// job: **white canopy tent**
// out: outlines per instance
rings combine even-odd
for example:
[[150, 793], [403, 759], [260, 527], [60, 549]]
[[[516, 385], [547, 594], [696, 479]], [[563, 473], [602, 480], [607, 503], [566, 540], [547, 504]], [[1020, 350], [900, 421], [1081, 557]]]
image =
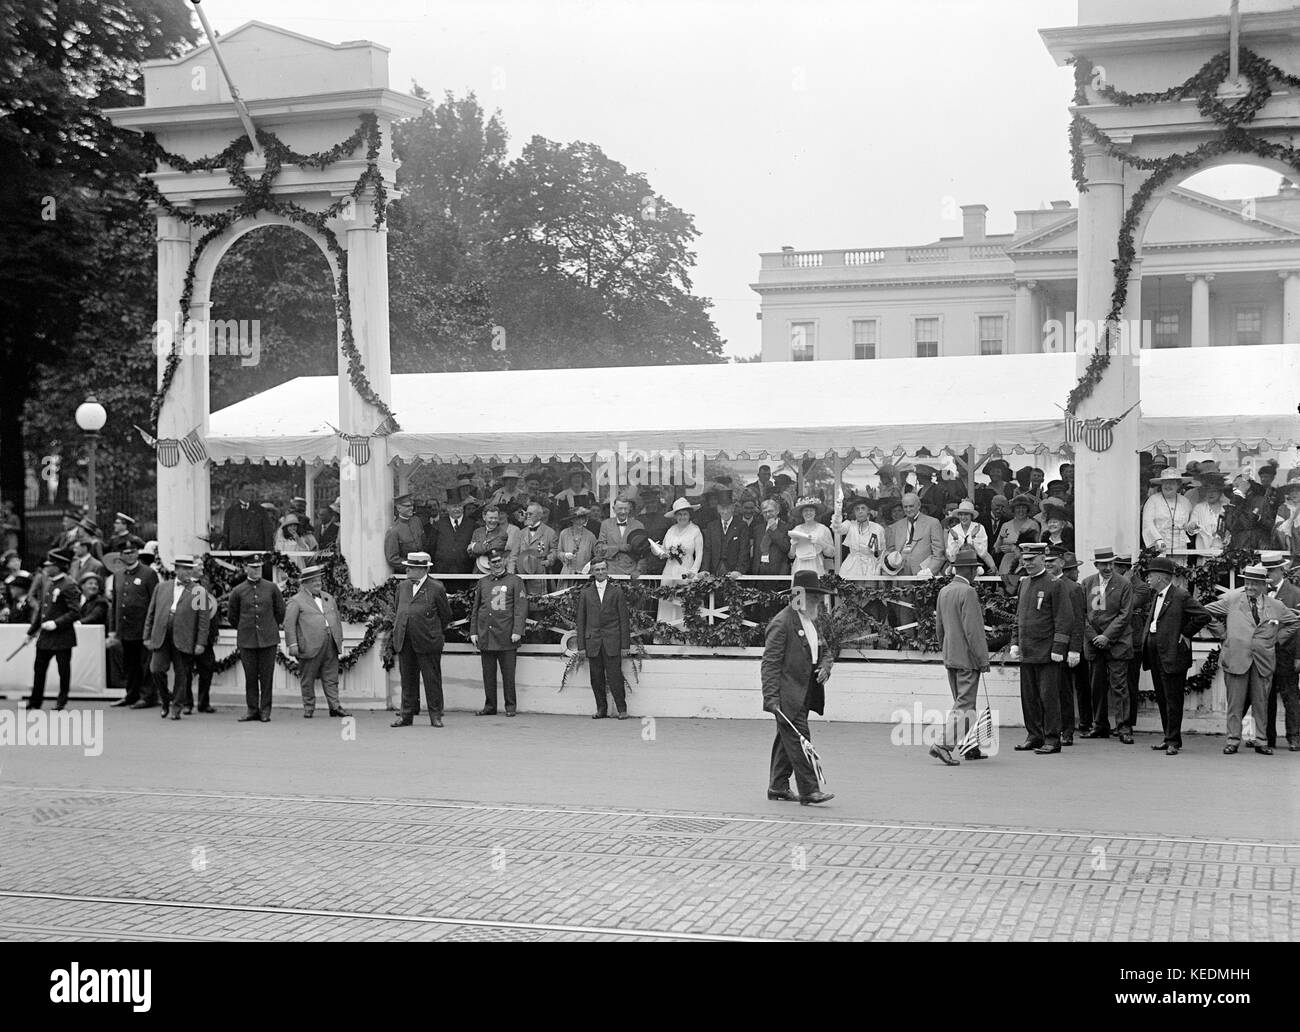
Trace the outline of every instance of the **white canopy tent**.
[[[1076, 378], [1076, 355], [1063, 353], [894, 360], [567, 369], [392, 375], [392, 404], [403, 429], [389, 438], [391, 456], [409, 462], [527, 461], [533, 459], [588, 459], [598, 451], [628, 448], [702, 451], [710, 457], [750, 459], [825, 453], [887, 454], [923, 448], [961, 453], [1060, 451], [1066, 442], [1060, 407]], [[1300, 445], [1300, 345], [1142, 351], [1142, 405], [1127, 418], [1140, 418], [1140, 446], [1164, 450], [1254, 447], [1276, 450]], [[334, 376], [298, 378], [212, 414], [206, 447], [215, 462], [336, 462], [346, 447], [335, 433], [341, 384]]]

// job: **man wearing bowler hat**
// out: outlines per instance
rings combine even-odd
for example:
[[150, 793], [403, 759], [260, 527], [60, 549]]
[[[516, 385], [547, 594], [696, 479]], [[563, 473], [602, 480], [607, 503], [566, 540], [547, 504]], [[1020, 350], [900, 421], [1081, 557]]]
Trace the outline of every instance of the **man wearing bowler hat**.
[[262, 576], [264, 556], [254, 554], [242, 558], [245, 578], [231, 589], [227, 604], [227, 620], [237, 633], [236, 642], [245, 679], [246, 713], [238, 718], [239, 722], [270, 722], [275, 657], [280, 638], [280, 628], [286, 615], [286, 604], [282, 593], [276, 585]]
[[1129, 580], [1114, 571], [1114, 549], [1102, 548], [1094, 552], [1095, 573], [1084, 579], [1083, 587], [1087, 602], [1087, 625], [1083, 634], [1084, 652], [1089, 664], [1093, 710], [1091, 738], [1109, 738], [1112, 729], [1123, 744], [1132, 744], [1132, 702], [1129, 692], [1128, 667], [1133, 654], [1133, 628], [1134, 590]]
[[452, 617], [446, 591], [440, 582], [429, 576], [431, 558], [428, 553], [416, 551], [405, 558], [406, 579], [399, 583], [392, 636], [393, 647], [397, 656], [401, 681], [401, 708], [391, 727], [409, 727], [420, 710], [420, 683], [422, 679], [432, 727], [443, 727], [443, 695], [440, 663], [445, 641], [444, 632]]
[[296, 658], [300, 664], [299, 674], [304, 718], [312, 718], [315, 708], [315, 682], [320, 679], [331, 717], [345, 717], [350, 715], [341, 705], [339, 698], [339, 663], [343, 642], [342, 626], [335, 599], [322, 588], [324, 566], [306, 567], [301, 574], [300, 589], [287, 604], [284, 626], [286, 648], [290, 656]]
[[1187, 671], [1192, 662], [1191, 637], [1209, 622], [1210, 616], [1203, 606], [1183, 588], [1173, 583], [1175, 565], [1168, 558], [1160, 556], [1147, 561], [1147, 584], [1152, 596], [1144, 612], [1134, 644], [1141, 657], [1143, 667], [1150, 671], [1163, 730], [1162, 740], [1151, 748], [1175, 757], [1182, 748], [1181, 732]]
[[[802, 751], [799, 736], [809, 740], [808, 712], [823, 713], [825, 702], [824, 687], [835, 659], [819, 641], [815, 620], [824, 599], [831, 593], [822, 588], [816, 571], [805, 570], [794, 573], [790, 603], [768, 623], [761, 667], [763, 709], [776, 715], [776, 733], [771, 752], [769, 784], [767, 794], [769, 800], [799, 801], [804, 805], [824, 803], [833, 798], [833, 793], [820, 792], [817, 774]], [[793, 772], [799, 792], [797, 796], [790, 791], [789, 780]]]
[[[965, 548], [958, 551], [953, 559], [954, 576], [940, 591], [936, 600], [936, 627], [953, 702], [953, 710], [945, 725], [943, 741], [931, 747], [930, 754], [948, 765], [958, 765], [960, 761], [951, 753], [967, 733], [975, 713], [976, 698], [980, 676], [990, 669], [983, 608], [973, 583], [981, 566], [980, 559], [973, 549]], [[984, 755], [976, 748], [967, 754], [968, 759], [981, 759]]]
[[49, 664], [53, 659], [58, 670], [59, 690], [56, 708], [61, 710], [66, 707], [70, 686], [72, 649], [76, 646], [75, 622], [80, 615], [81, 595], [78, 587], [67, 575], [73, 556], [63, 548], [48, 551], [42, 570], [41, 594], [36, 603], [27, 637], [36, 639], [33, 687], [26, 709], [40, 709], [43, 703], [45, 684]]
[[1065, 588], [1047, 573], [1045, 562], [1047, 545], [1037, 542], [1026, 542], [1020, 546], [1026, 573], [1018, 582], [1017, 620], [1013, 625], [1010, 658], [1020, 660], [1020, 682], [1022, 709], [1027, 735], [1025, 742], [1014, 747], [1016, 751], [1031, 751], [1041, 755], [1060, 753], [1061, 719], [1059, 696], [1059, 669], [1069, 650], [1073, 617], [1072, 606]]

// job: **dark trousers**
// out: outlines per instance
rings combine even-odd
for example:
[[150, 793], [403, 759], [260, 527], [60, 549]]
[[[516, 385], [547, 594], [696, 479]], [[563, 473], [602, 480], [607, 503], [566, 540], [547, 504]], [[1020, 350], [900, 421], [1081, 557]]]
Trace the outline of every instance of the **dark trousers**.
[[1090, 665], [1086, 659], [1081, 656], [1079, 664], [1070, 671], [1073, 684], [1077, 709], [1076, 730], [1080, 732], [1090, 730], [1092, 726], [1093, 713], [1091, 697]]
[[145, 681], [145, 676], [151, 661], [151, 657], [142, 640], [134, 640], [120, 639], [126, 695], [125, 702], [132, 703], [139, 701]]
[[497, 708], [497, 668], [500, 667], [505, 706], [509, 709], [516, 707], [516, 696], [515, 675], [517, 654], [515, 649], [481, 650], [480, 654], [485, 700], [484, 708], [494, 712]]
[[1166, 746], [1182, 747], [1181, 730], [1184, 708], [1186, 671], [1167, 673], [1162, 670], [1156, 648], [1149, 638], [1145, 651], [1155, 692], [1155, 699], [1159, 712]]
[[[170, 705], [178, 713], [189, 692], [192, 673], [193, 656], [176, 648], [172, 633], [169, 627], [163, 645], [151, 653], [150, 671], [154, 695], [160, 699], [165, 711]], [[175, 693], [168, 693], [168, 669], [175, 668], [174, 685]]]
[[71, 649], [46, 650], [38, 647], [35, 654], [33, 686], [27, 708], [38, 709], [43, 705], [45, 684], [48, 667], [52, 658], [56, 663], [59, 680], [58, 704], [66, 704], [70, 689]]
[[341, 708], [338, 691], [339, 679], [339, 654], [333, 636], [327, 634], [324, 645], [319, 653], [311, 657], [301, 659], [299, 675], [304, 711], [308, 713], [315, 712], [315, 682], [319, 679], [331, 714]]
[[1279, 696], [1283, 703], [1285, 735], [1289, 745], [1300, 745], [1300, 679], [1294, 669], [1294, 656], [1281, 655], [1278, 659], [1267, 702], [1266, 740], [1269, 747], [1276, 746], [1276, 729]]
[[592, 690], [596, 701], [597, 713], [607, 714], [607, 692], [613, 695], [617, 713], [626, 713], [626, 700], [620, 654], [607, 655], [603, 651], [595, 656], [588, 655], [587, 659]]
[[1112, 729], [1119, 735], [1132, 730], [1128, 682], [1129, 659], [1111, 659], [1107, 652], [1097, 652], [1090, 665], [1094, 731], [1099, 731], [1108, 735]]
[[440, 663], [442, 651], [418, 654], [407, 640], [398, 654], [398, 660], [401, 684], [401, 702], [400, 715], [404, 718], [411, 718], [420, 713], [420, 682], [423, 678], [425, 696], [431, 718], [443, 715], [443, 695]]
[[1128, 661], [1127, 672], [1127, 680], [1129, 696], [1129, 729], [1135, 728], [1138, 713], [1140, 698], [1139, 691], [1142, 660], [1140, 655], [1136, 654]]
[[[776, 721], [776, 733], [771, 752], [769, 789], [773, 791], [788, 791], [790, 777], [793, 772], [800, 796], [806, 796], [820, 790], [815, 772], [803, 753], [798, 737], [788, 723], [775, 713], [772, 718]], [[808, 709], [804, 706], [792, 711], [782, 705], [782, 711], [804, 737], [811, 740], [808, 722]]]
[[255, 648], [240, 648], [240, 656], [244, 674], [247, 712], [269, 718], [272, 706], [272, 689], [277, 645]]
[[[213, 649], [213, 644], [209, 643], [202, 653], [193, 657], [193, 665], [197, 683], [197, 702], [200, 710], [210, 708], [210, 692], [212, 680], [214, 675], [215, 659]], [[192, 695], [187, 691], [186, 705], [193, 705]]]
[[1022, 707], [1028, 742], [1059, 748], [1061, 731], [1059, 676], [1059, 662], [1031, 663], [1022, 661], [1020, 665], [1020, 686]]
[[[1062, 661], [1058, 666], [1058, 701], [1061, 723], [1062, 740], [1072, 740], [1076, 730], [1075, 695], [1075, 672], [1079, 667], [1070, 668], [1067, 661]], [[1079, 665], [1083, 665], [1081, 659]]]

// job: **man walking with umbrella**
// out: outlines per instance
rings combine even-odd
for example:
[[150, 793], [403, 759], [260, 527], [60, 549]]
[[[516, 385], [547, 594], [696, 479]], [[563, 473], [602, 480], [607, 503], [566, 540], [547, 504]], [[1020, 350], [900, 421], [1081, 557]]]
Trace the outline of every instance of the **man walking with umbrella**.
[[[953, 712], [945, 725], [943, 742], [931, 747], [930, 754], [949, 766], [961, 762], [951, 754], [964, 737], [973, 719], [980, 676], [990, 668], [983, 609], [973, 582], [982, 563], [974, 549], [964, 548], [957, 552], [953, 562], [955, 573], [951, 581], [940, 590], [936, 602], [938, 638], [954, 703]], [[966, 754], [968, 759], [983, 759], [977, 746]]]
[[[819, 643], [815, 620], [823, 600], [830, 592], [821, 587], [816, 571], [805, 570], [794, 573], [791, 603], [780, 611], [768, 624], [761, 668], [763, 709], [777, 716], [777, 727], [771, 755], [768, 800], [797, 800], [804, 805], [828, 802], [834, 794], [820, 791], [816, 770], [805, 753], [803, 745], [809, 738], [808, 711], [820, 713], [824, 710], [824, 684], [828, 680], [834, 659]], [[793, 772], [800, 793], [796, 796], [789, 790], [789, 778]]]

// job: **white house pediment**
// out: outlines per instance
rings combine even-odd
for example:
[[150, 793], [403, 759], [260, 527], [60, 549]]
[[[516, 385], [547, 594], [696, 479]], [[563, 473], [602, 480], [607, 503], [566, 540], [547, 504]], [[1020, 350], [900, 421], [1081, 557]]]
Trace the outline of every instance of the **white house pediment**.
[[1223, 201], [1188, 190], [1180, 189], [1171, 192], [1153, 211], [1143, 241], [1148, 244], [1185, 244], [1212, 245], [1218, 242], [1256, 240], [1300, 239], [1300, 228], [1292, 228], [1277, 220], [1264, 217], [1251, 200]]
[[[253, 20], [218, 38], [220, 49], [243, 99], [249, 101], [388, 87], [387, 48], [365, 40], [334, 44]], [[185, 106], [230, 102], [231, 95], [209, 44], [205, 44], [178, 58], [147, 62], [143, 65], [146, 105], [160, 107]]]

